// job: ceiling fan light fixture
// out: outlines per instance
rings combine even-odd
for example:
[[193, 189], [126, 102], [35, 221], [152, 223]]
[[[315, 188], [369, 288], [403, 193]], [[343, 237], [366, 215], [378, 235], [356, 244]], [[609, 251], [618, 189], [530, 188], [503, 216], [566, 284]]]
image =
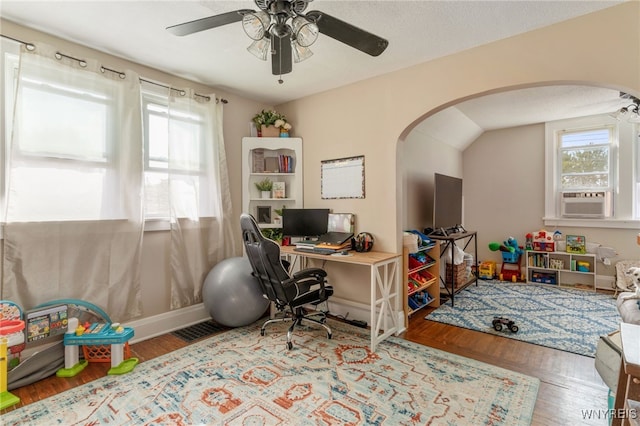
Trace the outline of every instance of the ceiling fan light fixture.
[[282, 38], [290, 36], [292, 32], [291, 27], [285, 23], [280, 23], [275, 24], [271, 26], [270, 31], [271, 35], [272, 35], [278, 38]]
[[319, 29], [316, 23], [308, 20], [301, 16], [297, 16], [292, 20], [292, 24], [293, 33], [297, 43], [298, 44], [303, 47], [309, 47], [318, 39]]
[[313, 52], [307, 47], [299, 45], [296, 41], [292, 41], [292, 52], [294, 63], [299, 63], [309, 58], [313, 55]]
[[266, 37], [259, 40], [254, 40], [251, 44], [247, 49], [248, 53], [249, 52], [259, 59], [265, 61], [267, 60], [267, 55], [270, 50], [270, 40]]
[[262, 40], [270, 24], [270, 18], [269, 14], [263, 11], [256, 12], [244, 13], [242, 20], [242, 26], [245, 32], [252, 40], [257, 41]]
[[243, 30], [253, 42], [247, 49], [251, 54], [264, 61], [271, 57], [271, 71], [273, 75], [282, 75], [292, 72], [293, 61], [302, 62], [314, 54], [307, 48], [315, 43], [320, 33], [357, 50], [374, 57], [380, 55], [388, 46], [387, 40], [318, 10], [314, 10], [304, 13], [311, 0], [253, 0], [259, 10], [239, 9], [167, 27], [167, 30], [176, 35], [183, 36], [239, 22], [242, 24]]

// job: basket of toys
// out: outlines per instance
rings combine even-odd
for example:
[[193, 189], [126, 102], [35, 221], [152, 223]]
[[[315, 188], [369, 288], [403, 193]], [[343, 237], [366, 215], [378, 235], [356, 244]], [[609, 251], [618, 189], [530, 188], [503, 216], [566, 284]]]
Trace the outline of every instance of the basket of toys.
[[466, 261], [465, 262], [455, 265], [448, 263], [446, 265], [446, 282], [449, 283], [453, 282], [456, 287], [464, 284], [469, 277]]
[[[89, 362], [102, 362], [104, 363], [111, 362], [111, 345], [83, 345], [82, 347], [84, 359]], [[131, 358], [129, 344], [128, 342], [125, 342], [123, 346], [123, 359], [127, 359]]]

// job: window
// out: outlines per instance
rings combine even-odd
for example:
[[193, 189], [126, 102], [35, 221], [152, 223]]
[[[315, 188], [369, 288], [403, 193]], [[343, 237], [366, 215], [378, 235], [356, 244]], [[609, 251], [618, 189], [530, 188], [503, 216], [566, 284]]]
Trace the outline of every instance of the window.
[[577, 190], [608, 190], [612, 188], [613, 182], [611, 171], [611, 155], [613, 140], [613, 131], [611, 127], [574, 131], [559, 131], [558, 155], [560, 160], [560, 169], [558, 186], [562, 191]]
[[[12, 186], [6, 220], [20, 222], [113, 219], [122, 219], [124, 215], [118, 192], [121, 185], [121, 177], [114, 159], [118, 154], [116, 125], [120, 112], [119, 102], [115, 97], [117, 83], [103, 78], [97, 79], [90, 72], [75, 72], [73, 78], [63, 75], [59, 70], [22, 64], [21, 78], [17, 85], [17, 102], [13, 112], [14, 122], [6, 125], [13, 124], [14, 144], [12, 148], [11, 167], [7, 172]], [[7, 60], [6, 64], [12, 64], [16, 60]], [[8, 74], [6, 80], [14, 78]], [[7, 80], [6, 88], [10, 86]]]
[[[188, 110], [173, 106], [169, 107], [166, 99], [156, 95], [143, 94], [143, 111], [145, 142], [145, 218], [150, 219], [169, 219], [172, 207], [175, 217], [196, 218], [203, 215], [214, 216], [204, 204], [206, 198], [198, 195], [213, 189], [207, 180], [206, 163], [203, 159], [205, 151], [206, 130], [207, 126], [204, 110], [200, 111], [192, 105]], [[192, 199], [203, 200], [198, 206], [193, 206]]]
[[[60, 72], [35, 66], [18, 81], [19, 45], [3, 43], [0, 73], [0, 112], [0, 212], [5, 213], [7, 197], [19, 201], [18, 208], [9, 208], [10, 219], [20, 221], [50, 221], [120, 219], [127, 216], [123, 210], [132, 208], [118, 196], [125, 190], [140, 193], [136, 188], [139, 183], [144, 183], [145, 219], [218, 217], [221, 209], [217, 173], [219, 122], [211, 103], [187, 95], [169, 100], [166, 89], [160, 93], [153, 89], [143, 91], [141, 120], [134, 120], [144, 131], [144, 141], [128, 140], [141, 132], [121, 133], [123, 103], [117, 100], [116, 84], [111, 84], [108, 78], [96, 83], [89, 74], [71, 67]], [[16, 107], [15, 115], [20, 133], [15, 146], [9, 149], [14, 115], [14, 100], [18, 91], [20, 102]], [[7, 168], [8, 149], [12, 150], [11, 170]], [[14, 186], [9, 195], [5, 183], [10, 178]], [[124, 152], [133, 158], [125, 161]], [[167, 229], [162, 224], [152, 229]], [[69, 73], [73, 73], [73, 81], [67, 78]], [[144, 164], [144, 174], [139, 172]]]
[[[630, 221], [639, 220], [637, 206], [640, 189], [635, 188], [639, 182], [636, 158], [638, 149], [637, 132], [631, 123], [616, 120], [607, 114], [546, 123], [545, 225], [556, 226], [585, 226], [623, 228], [629, 227]], [[604, 192], [612, 207], [612, 216], [604, 219], [592, 217], [585, 213], [584, 217], [562, 217], [563, 192], [575, 192]]]

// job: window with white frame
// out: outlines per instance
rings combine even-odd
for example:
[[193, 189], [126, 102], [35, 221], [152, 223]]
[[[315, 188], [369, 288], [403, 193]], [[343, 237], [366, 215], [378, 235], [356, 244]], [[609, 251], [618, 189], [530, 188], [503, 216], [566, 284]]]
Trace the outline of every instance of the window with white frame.
[[[70, 218], [66, 212], [48, 211], [49, 217], [29, 217], [33, 220], [78, 220], [96, 217], [95, 210], [113, 209], [112, 217], [117, 217], [117, 205], [104, 201], [108, 191], [118, 191], [117, 172], [111, 165], [113, 158], [118, 156], [111, 143], [114, 135], [109, 129], [109, 122], [114, 106], [107, 97], [81, 88], [49, 83], [43, 80], [22, 81], [24, 114], [41, 124], [30, 129], [21, 138], [18, 154], [25, 167], [16, 170], [28, 187], [41, 194], [33, 194], [32, 199], [48, 196], [46, 188], [49, 184], [74, 189], [75, 197], [82, 197], [85, 201], [83, 209], [76, 210]], [[211, 154], [204, 144], [214, 125], [208, 112], [195, 106], [180, 111], [179, 102], [169, 110], [167, 97], [150, 92], [143, 92], [145, 219], [168, 219], [172, 207], [175, 217], [215, 216], [217, 190], [211, 179], [210, 161], [204, 161], [204, 157]], [[19, 45], [3, 43], [0, 73], [0, 90], [2, 118], [0, 122], [0, 211], [4, 216], [6, 191], [4, 183], [6, 174], [5, 151], [9, 146], [19, 63]], [[95, 182], [74, 178], [74, 168], [92, 169]], [[66, 131], [61, 138], [47, 129], [75, 129], [70, 138]], [[94, 187], [101, 184], [104, 191], [83, 191], [83, 186]], [[181, 143], [172, 145], [170, 154], [169, 133]], [[27, 185], [28, 182], [48, 182], [47, 185]], [[69, 117], [74, 117], [73, 123], [67, 123]]]
[[[17, 82], [14, 72], [17, 68], [17, 56], [5, 56], [5, 108], [9, 114], [5, 122], [5, 141], [20, 129], [19, 135], [12, 149], [12, 167], [2, 174], [10, 174], [13, 189], [9, 195], [13, 201], [7, 212], [7, 219], [14, 221], [59, 221], [74, 220], [119, 219], [123, 217], [116, 194], [121, 184], [112, 162], [116, 152], [113, 128], [118, 102], [111, 95], [109, 82], [105, 82], [104, 88], [77, 77], [71, 86], [46, 73], [20, 77], [20, 97], [19, 110], [13, 110], [14, 102], [7, 102], [7, 94], [13, 100]], [[12, 129], [12, 117], [21, 124]], [[63, 194], [59, 188], [72, 188]]]
[[563, 130], [558, 133], [558, 153], [560, 166], [558, 187], [563, 191], [581, 190], [586, 191], [595, 191], [610, 190], [614, 184], [611, 169], [611, 155], [613, 143], [613, 128], [609, 126], [583, 130]]
[[[563, 220], [580, 221], [573, 224], [584, 226], [608, 226], [619, 227], [630, 220], [637, 220], [638, 210], [635, 206], [638, 201], [637, 193], [638, 172], [635, 159], [639, 143], [634, 139], [634, 126], [629, 123], [618, 121], [605, 114], [546, 123], [546, 141], [545, 218], [547, 224], [558, 225]], [[604, 195], [604, 217], [592, 214], [597, 203], [593, 200], [571, 200], [572, 202], [585, 201], [585, 214], [563, 215], [564, 209], [568, 207], [567, 198], [574, 194], [578, 197], [591, 197]], [[590, 223], [589, 219], [598, 220]]]
[[[145, 143], [145, 218], [150, 219], [169, 219], [171, 207], [177, 217], [197, 217], [197, 213], [188, 211], [187, 203], [181, 203], [182, 195], [188, 195], [194, 188], [199, 193], [207, 184], [203, 161], [204, 117], [196, 111], [181, 111], [174, 108], [170, 111], [166, 99], [156, 95], [143, 94], [143, 112]], [[169, 144], [169, 134], [180, 140], [179, 146]], [[169, 119], [172, 123], [171, 131], [169, 127]]]

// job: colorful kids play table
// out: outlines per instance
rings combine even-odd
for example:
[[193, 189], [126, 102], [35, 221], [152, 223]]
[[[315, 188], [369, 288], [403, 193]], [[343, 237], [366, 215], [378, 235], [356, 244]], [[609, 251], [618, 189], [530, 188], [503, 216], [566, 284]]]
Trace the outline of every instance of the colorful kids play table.
[[78, 324], [76, 317], [69, 319], [68, 332], [64, 334], [65, 357], [65, 366], [56, 372], [57, 377], [73, 377], [84, 369], [88, 364], [87, 360], [79, 361], [79, 346], [84, 345], [111, 345], [111, 367], [108, 372], [109, 375], [122, 374], [129, 372], [137, 365], [138, 359], [133, 357], [125, 360], [123, 358], [124, 350], [123, 352], [124, 344], [134, 336], [134, 330], [129, 327], [114, 327], [109, 323], [92, 323], [80, 336], [75, 332]]

